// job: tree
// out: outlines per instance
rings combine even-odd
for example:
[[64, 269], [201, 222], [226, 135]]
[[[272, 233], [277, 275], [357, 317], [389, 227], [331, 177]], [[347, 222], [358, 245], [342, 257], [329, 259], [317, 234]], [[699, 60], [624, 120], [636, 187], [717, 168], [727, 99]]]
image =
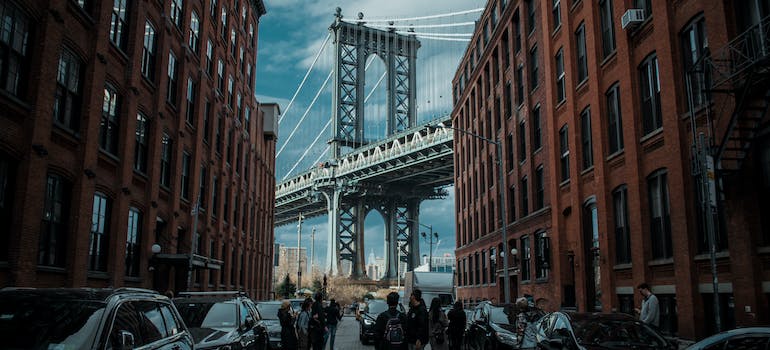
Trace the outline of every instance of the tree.
[[293, 296], [296, 291], [296, 285], [291, 282], [288, 272], [285, 277], [281, 283], [276, 286], [276, 293], [284, 298], [289, 298]]
[[312, 284], [312, 291], [313, 289], [314, 293], [323, 292], [323, 287], [320, 281], [321, 280], [315, 279]]

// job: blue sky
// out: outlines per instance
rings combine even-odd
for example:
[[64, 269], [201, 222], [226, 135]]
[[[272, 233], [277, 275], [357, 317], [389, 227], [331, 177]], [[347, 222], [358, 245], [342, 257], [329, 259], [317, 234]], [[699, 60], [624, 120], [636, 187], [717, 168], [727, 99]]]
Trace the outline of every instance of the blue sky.
[[[344, 18], [354, 18], [361, 11], [367, 19], [400, 18], [424, 16], [462, 11], [483, 7], [486, 1], [476, 0], [391, 0], [387, 1], [371, 0], [356, 1], [350, 0], [325, 1], [289, 0], [272, 1], [266, 0], [267, 14], [260, 19], [256, 93], [260, 102], [278, 102], [285, 115], [279, 128], [278, 147], [283, 149], [276, 161], [278, 181], [294, 167], [292, 175], [305, 170], [318, 159], [325, 159], [323, 151], [330, 132], [320, 133], [331, 114], [330, 82], [323, 90], [321, 86], [332, 66], [331, 47], [324, 50], [290, 109], [287, 107], [328, 33], [328, 28], [334, 19], [335, 7], [341, 7]], [[451, 81], [460, 57], [464, 51], [466, 43], [423, 39], [418, 56], [417, 70], [418, 74], [418, 124], [451, 112]], [[441, 242], [436, 250], [437, 255], [454, 251], [455, 241], [454, 187], [448, 187], [449, 196], [442, 200], [423, 201], [420, 208], [420, 223], [433, 226]], [[384, 113], [384, 88], [372, 89], [377, 79], [384, 71], [384, 64], [376, 60], [366, 72], [367, 93], [373, 95], [367, 103], [365, 120], [367, 137], [377, 138], [384, 134], [384, 119], [379, 117]], [[310, 248], [310, 231], [315, 227], [315, 264], [324, 264], [327, 244], [327, 217], [305, 220], [302, 232], [302, 246]], [[384, 220], [374, 211], [366, 219], [364, 240], [366, 257], [372, 249], [378, 257], [384, 253]], [[297, 225], [291, 224], [276, 228], [276, 242], [293, 246], [297, 245]], [[471, 14], [416, 24], [454, 23], [472, 21], [478, 18], [479, 13]], [[305, 120], [292, 136], [292, 131], [302, 118], [319, 89], [317, 101], [305, 116]], [[474, 26], [449, 29], [446, 33], [471, 33]], [[421, 240], [421, 253], [428, 254], [428, 243]], [[311, 143], [317, 137], [320, 141], [312, 148]], [[307, 156], [298, 162], [304, 152]]]

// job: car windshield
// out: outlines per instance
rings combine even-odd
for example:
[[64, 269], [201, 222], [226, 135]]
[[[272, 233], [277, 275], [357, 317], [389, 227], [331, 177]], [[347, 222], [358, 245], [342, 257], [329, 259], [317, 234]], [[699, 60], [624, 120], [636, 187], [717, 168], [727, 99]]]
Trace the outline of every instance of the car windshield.
[[281, 304], [275, 303], [258, 303], [257, 308], [262, 319], [274, 320], [278, 319], [277, 313], [280, 308]]
[[368, 313], [373, 314], [378, 314], [383, 312], [387, 310], [388, 308], [387, 303], [382, 301], [370, 301], [368, 305]]
[[581, 344], [594, 344], [602, 346], [619, 346], [628, 347], [636, 345], [644, 344], [648, 346], [666, 346], [665, 341], [650, 328], [640, 322], [632, 320], [613, 320], [591, 319], [576, 320], [572, 323], [573, 329], [576, 337]]
[[82, 349], [91, 348], [105, 307], [105, 302], [68, 299], [64, 300], [37, 296], [3, 295], [0, 299], [0, 337], [3, 349]]
[[175, 300], [175, 305], [187, 326], [193, 328], [232, 328], [237, 326], [238, 317], [237, 316], [237, 304], [230, 302], [192, 302], [181, 300]]
[[509, 318], [509, 314], [507, 313], [503, 307], [490, 307], [490, 322], [498, 324], [503, 324], [510, 325], [511, 323]]
[[426, 304], [427, 305], [431, 305], [433, 298], [439, 298], [442, 307], [449, 306], [453, 305], [452, 294], [439, 293], [423, 292], [422, 297]]

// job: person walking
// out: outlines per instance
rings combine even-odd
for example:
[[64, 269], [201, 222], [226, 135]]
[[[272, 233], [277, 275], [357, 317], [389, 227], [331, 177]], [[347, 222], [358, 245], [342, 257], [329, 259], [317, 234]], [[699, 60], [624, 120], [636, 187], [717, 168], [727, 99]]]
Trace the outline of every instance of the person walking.
[[312, 300], [309, 298], [302, 303], [301, 310], [297, 319], [296, 325], [297, 329], [298, 341], [298, 350], [310, 350], [310, 339], [309, 328]]
[[386, 299], [388, 306], [388, 310], [379, 314], [375, 322], [374, 332], [375, 334], [375, 345], [377, 350], [400, 350], [405, 349], [405, 340], [404, 327], [406, 323], [406, 318], [404, 314], [397, 309], [399, 301], [399, 294], [396, 292], [392, 292], [387, 295]]
[[429, 321], [430, 341], [431, 350], [449, 350], [446, 331], [449, 323], [449, 321], [446, 315], [442, 310], [441, 302], [438, 297], [434, 297], [431, 302], [429, 313]]
[[328, 330], [329, 350], [333, 350], [335, 341], [338, 322], [342, 319], [342, 315], [341, 311], [340, 306], [335, 299], [330, 299], [329, 307], [328, 305], [325, 310], [326, 316], [326, 322]]
[[448, 327], [449, 339], [449, 348], [454, 349], [462, 349], [464, 334], [467, 322], [467, 318], [461, 301], [456, 301], [452, 310], [449, 311], [448, 317], [449, 323]]
[[422, 299], [422, 293], [420, 289], [414, 289], [410, 296], [410, 308], [407, 316], [406, 327], [406, 338], [409, 350], [422, 350], [425, 345], [429, 342], [429, 334], [428, 313], [424, 302]]
[[291, 303], [287, 300], [284, 300], [278, 312], [278, 317], [281, 327], [281, 343], [283, 349], [292, 349], [297, 348], [297, 335], [295, 327], [295, 318], [291, 307]]
[[646, 283], [641, 283], [637, 288], [640, 293], [644, 298], [642, 302], [641, 309], [634, 309], [639, 315], [639, 320], [645, 323], [657, 330], [659, 327], [659, 315], [660, 315], [658, 298], [651, 292], [650, 286]]
[[516, 303], [519, 311], [516, 318], [516, 328], [519, 339], [519, 349], [535, 349], [537, 345], [536, 342], [536, 322], [544, 315], [541, 310], [534, 307], [534, 302], [529, 301], [526, 297], [522, 297], [517, 299]]
[[319, 292], [315, 294], [315, 299], [312, 305], [311, 310], [309, 326], [310, 340], [313, 350], [323, 350], [325, 343], [325, 334], [328, 330], [326, 326], [326, 316], [323, 305], [323, 294]]

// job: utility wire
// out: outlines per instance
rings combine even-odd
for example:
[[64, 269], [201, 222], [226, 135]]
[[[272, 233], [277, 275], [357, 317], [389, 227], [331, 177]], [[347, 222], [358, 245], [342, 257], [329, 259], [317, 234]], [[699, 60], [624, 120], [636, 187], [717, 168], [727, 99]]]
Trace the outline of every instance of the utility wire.
[[326, 85], [332, 76], [335, 70], [331, 70], [326, 79], [309, 106], [286, 140], [280, 149], [276, 154], [276, 159], [289, 143], [289, 142], [294, 135], [297, 130], [307, 116], [310, 110], [317, 100]]
[[317, 61], [325, 48], [330, 38], [331, 34], [330, 32], [325, 39], [314, 59], [307, 71], [304, 77], [287, 106], [283, 114], [279, 119], [278, 123], [280, 124], [288, 112], [303, 86]]
[[365, 22], [369, 23], [374, 22], [391, 22], [402, 21], [423, 20], [454, 16], [484, 11], [484, 8], [477, 8], [474, 9], [456, 12], [418, 17], [404, 18], [380, 19], [343, 19], [344, 22], [355, 23]]

